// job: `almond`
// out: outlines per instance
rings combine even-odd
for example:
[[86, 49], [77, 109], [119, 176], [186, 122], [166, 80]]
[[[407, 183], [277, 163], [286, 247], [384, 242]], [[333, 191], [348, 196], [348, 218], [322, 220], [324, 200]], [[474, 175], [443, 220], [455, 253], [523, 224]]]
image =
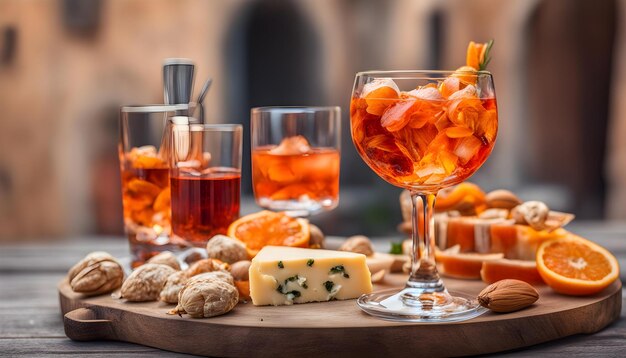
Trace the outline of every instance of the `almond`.
[[536, 289], [528, 283], [518, 280], [510, 279], [506, 279], [493, 283], [482, 290], [477, 299], [481, 306], [485, 307], [495, 312], [505, 313], [520, 310], [529, 306], [538, 300], [539, 295]]

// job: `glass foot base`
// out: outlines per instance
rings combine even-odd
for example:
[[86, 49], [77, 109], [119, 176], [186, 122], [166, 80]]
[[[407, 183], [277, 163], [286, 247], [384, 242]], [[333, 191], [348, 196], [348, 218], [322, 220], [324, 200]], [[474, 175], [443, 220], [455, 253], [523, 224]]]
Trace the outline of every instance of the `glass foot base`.
[[488, 310], [479, 305], [475, 297], [469, 295], [458, 293], [451, 295], [445, 290], [441, 292], [423, 293], [413, 288], [408, 287], [399, 291], [395, 289], [385, 290], [363, 295], [356, 302], [362, 310], [369, 314], [386, 320], [429, 323], [440, 323], [464, 321], [479, 316]]

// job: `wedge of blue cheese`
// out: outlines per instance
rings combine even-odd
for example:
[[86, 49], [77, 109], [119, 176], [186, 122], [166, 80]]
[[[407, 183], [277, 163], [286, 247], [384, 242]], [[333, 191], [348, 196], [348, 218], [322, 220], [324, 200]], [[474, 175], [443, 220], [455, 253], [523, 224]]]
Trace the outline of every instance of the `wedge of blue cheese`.
[[254, 258], [249, 269], [250, 287], [251, 298], [254, 305], [290, 305], [296, 303], [316, 302], [357, 298], [361, 295], [372, 291], [371, 275], [366, 263], [366, 256], [361, 254], [339, 251], [297, 248], [277, 246], [265, 246]]

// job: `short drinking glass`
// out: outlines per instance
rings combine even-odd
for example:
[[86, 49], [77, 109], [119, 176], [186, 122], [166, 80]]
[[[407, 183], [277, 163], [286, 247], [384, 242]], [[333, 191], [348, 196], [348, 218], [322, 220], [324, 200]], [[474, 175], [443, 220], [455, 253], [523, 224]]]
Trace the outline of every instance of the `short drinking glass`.
[[293, 216], [307, 216], [321, 211], [334, 209], [338, 205], [339, 193], [340, 150], [340, 107], [261, 107], [251, 109], [252, 159], [252, 179], [255, 198], [259, 206], [272, 210], [284, 211]]

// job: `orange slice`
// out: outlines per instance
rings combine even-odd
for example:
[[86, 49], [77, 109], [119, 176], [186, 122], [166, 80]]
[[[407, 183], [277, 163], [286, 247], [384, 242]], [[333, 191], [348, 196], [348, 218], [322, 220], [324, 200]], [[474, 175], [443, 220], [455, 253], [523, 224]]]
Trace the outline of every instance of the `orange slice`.
[[483, 262], [480, 274], [483, 281], [487, 283], [493, 283], [505, 279], [515, 279], [526, 282], [530, 284], [540, 284], [544, 282], [537, 269], [537, 265], [535, 261], [502, 259], [498, 260], [487, 261]]
[[474, 213], [482, 210], [485, 206], [485, 193], [477, 185], [467, 182], [465, 182], [451, 188], [441, 190], [437, 196], [435, 207], [436, 212], [442, 212], [452, 210], [456, 210], [465, 213]]
[[460, 253], [460, 246], [455, 246], [448, 249], [436, 253], [436, 259], [439, 272], [445, 275], [453, 278], [470, 279], [481, 279], [481, 269], [484, 262], [494, 260], [499, 260], [503, 258], [503, 254], [499, 253], [484, 254], [476, 253]]
[[452, 78], [457, 78], [462, 82], [466, 84], [476, 84], [477, 80], [477, 71], [475, 67], [471, 66], [462, 66], [455, 70], [455, 72], [452, 76], [454, 77]]
[[538, 271], [546, 283], [557, 292], [570, 295], [588, 295], [596, 293], [605, 288], [618, 278], [619, 269], [617, 260], [609, 251], [594, 243], [573, 235], [566, 237], [547, 241], [541, 244], [537, 252], [536, 258]]
[[365, 98], [367, 105], [366, 111], [371, 114], [377, 115], [379, 116], [383, 114], [387, 108], [394, 104], [399, 97], [397, 91], [390, 87], [386, 86], [382, 86], [378, 88], [373, 90], [365, 96]]
[[490, 61], [489, 54], [491, 48], [493, 44], [493, 40], [488, 41], [490, 42], [484, 43], [476, 43], [471, 40], [467, 48], [466, 59], [466, 66], [474, 68], [476, 70], [484, 70], [489, 62]]
[[262, 211], [257, 213], [246, 215], [233, 222], [229, 227], [227, 232], [228, 236], [239, 240], [245, 244], [250, 257], [254, 257], [264, 246], [271, 245], [277, 246], [308, 247], [310, 238], [309, 225], [307, 220], [299, 218], [292, 218], [281, 212]]

